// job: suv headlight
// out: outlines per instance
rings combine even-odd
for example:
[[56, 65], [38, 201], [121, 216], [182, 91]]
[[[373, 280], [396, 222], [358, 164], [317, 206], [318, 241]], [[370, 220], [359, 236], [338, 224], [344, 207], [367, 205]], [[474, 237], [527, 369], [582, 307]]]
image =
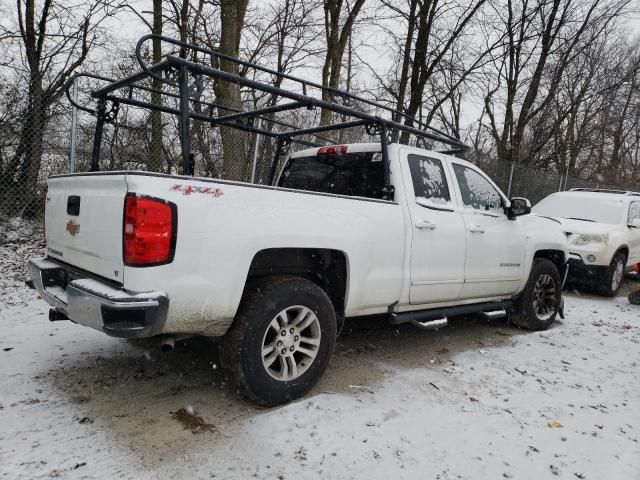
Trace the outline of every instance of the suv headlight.
[[574, 238], [570, 239], [572, 244], [578, 246], [583, 246], [591, 244], [596, 244], [607, 245], [608, 241], [608, 234], [577, 234]]

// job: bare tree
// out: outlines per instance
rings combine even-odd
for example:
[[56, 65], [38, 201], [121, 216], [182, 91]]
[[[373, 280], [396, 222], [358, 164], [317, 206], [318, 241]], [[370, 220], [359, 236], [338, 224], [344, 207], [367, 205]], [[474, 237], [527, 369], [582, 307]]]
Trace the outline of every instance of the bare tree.
[[[291, 74], [294, 70], [308, 66], [309, 57], [317, 54], [318, 46], [314, 41], [317, 35], [316, 20], [316, 12], [320, 4], [315, 0], [283, 0], [278, 3], [268, 5], [265, 9], [255, 11], [253, 22], [248, 21], [246, 27], [247, 45], [243, 56], [250, 62], [262, 64], [268, 66], [280, 74]], [[255, 98], [253, 103], [261, 103], [265, 105], [275, 105], [278, 100], [278, 94], [269, 94], [262, 98]], [[277, 87], [281, 87], [284, 79], [282, 75], [276, 75], [271, 78], [262, 78]], [[243, 76], [257, 73], [245, 67], [240, 70]]]
[[[246, 12], [249, 0], [220, 0], [220, 35], [219, 52], [229, 56], [238, 57], [242, 32], [244, 25]], [[243, 135], [238, 131], [228, 127], [220, 127], [224, 155], [223, 172], [225, 178], [244, 179], [247, 171], [247, 164], [244, 154]], [[219, 114], [228, 114], [242, 109], [242, 102], [239, 85], [224, 81], [217, 81], [215, 86], [216, 98], [219, 108]], [[239, 71], [238, 64], [224, 59], [220, 59], [220, 69], [237, 75]]]
[[[366, 0], [355, 0], [352, 6], [342, 0], [324, 0], [324, 13], [326, 52], [322, 73], [322, 86], [337, 89], [340, 85], [342, 64], [345, 50], [356, 20]], [[332, 120], [332, 112], [323, 108], [321, 112], [320, 125], [330, 124]], [[322, 100], [331, 101], [333, 96], [330, 90], [323, 89]]]
[[[479, 17], [487, 0], [476, 0], [464, 3], [451, 0], [409, 0], [402, 2], [379, 0], [382, 7], [376, 28], [384, 30], [393, 63], [386, 72], [380, 72], [378, 64], [369, 65], [369, 71], [377, 80], [379, 87], [378, 99], [396, 111], [393, 117], [396, 122], [402, 122], [413, 127], [414, 121], [407, 117], [416, 117], [422, 124], [430, 124], [435, 118], [455, 135], [459, 134], [462, 103], [460, 96], [462, 91], [468, 91], [466, 84], [487, 61], [491, 50], [500, 42], [500, 38], [484, 43], [478, 42], [478, 35], [474, 32], [481, 22]], [[394, 141], [409, 142], [410, 134], [393, 132]]]
[[102, 39], [100, 26], [104, 20], [114, 14], [119, 5], [110, 0], [94, 0], [81, 7], [67, 5], [58, 0], [45, 0], [41, 5], [34, 0], [17, 0], [17, 29], [13, 32], [3, 31], [2, 37], [16, 39], [24, 60], [21, 66], [15, 65], [24, 76], [27, 84], [26, 106], [22, 115], [20, 140], [2, 180], [18, 203], [24, 206], [29, 198], [33, 199], [41, 163], [43, 135], [50, 108], [63, 93], [66, 81], [85, 61], [89, 53]]
[[[544, 0], [536, 2], [525, 0], [506, 0], [506, 5], [497, 4], [496, 13], [499, 22], [491, 33], [502, 32], [508, 37], [503, 48], [495, 55], [490, 76], [495, 79], [486, 87], [484, 103], [489, 122], [488, 127], [495, 142], [498, 158], [507, 161], [528, 161], [523, 154], [522, 147], [528, 125], [538, 115], [545, 110], [554, 97], [567, 68], [576, 55], [586, 34], [597, 36], [628, 7], [630, 0], [592, 0], [588, 2], [577, 2], [570, 0]], [[498, 111], [502, 113], [503, 119], [498, 118]]]
[[[426, 0], [422, 2], [411, 0], [406, 38], [396, 108], [400, 112], [404, 111], [409, 117], [416, 117], [420, 108], [424, 103], [424, 95], [425, 87], [437, 71], [445, 62], [448, 55], [462, 36], [468, 24], [485, 2], [485, 0], [477, 0], [465, 5], [462, 11], [456, 12], [457, 19], [449, 33], [443, 37], [435, 34], [436, 30], [436, 21], [453, 7], [448, 1], [440, 2], [436, 0]], [[401, 143], [407, 143], [410, 135], [403, 131], [400, 139]], [[455, 92], [455, 88], [450, 88], [445, 95], [447, 99]], [[461, 83], [466, 77], [467, 71], [454, 83]], [[413, 120], [407, 118], [404, 123], [409, 126], [413, 126]], [[405, 107], [407, 88], [409, 88], [408, 103]], [[414, 30], [415, 32], [415, 46], [411, 48], [414, 43]]]

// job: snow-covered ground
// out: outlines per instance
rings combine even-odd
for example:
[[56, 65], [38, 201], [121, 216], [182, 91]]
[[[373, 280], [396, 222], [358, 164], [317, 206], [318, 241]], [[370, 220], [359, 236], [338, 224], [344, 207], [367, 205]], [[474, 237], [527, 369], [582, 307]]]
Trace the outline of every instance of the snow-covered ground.
[[349, 322], [324, 379], [312, 393], [296, 403], [273, 409], [261, 409], [240, 398], [217, 366], [215, 347], [205, 339], [181, 340], [172, 354], [164, 355], [156, 348], [131, 344], [67, 322], [48, 323], [46, 304], [23, 285], [23, 259], [40, 248], [37, 231], [18, 234], [18, 225], [0, 231], [0, 479], [75, 478], [286, 478], [556, 479], [640, 479], [640, 307], [631, 306], [624, 297], [611, 299], [575, 294], [566, 295], [567, 317], [547, 332], [531, 333], [508, 327], [503, 321], [457, 320], [439, 332], [421, 332], [410, 327], [396, 328], [380, 322]]

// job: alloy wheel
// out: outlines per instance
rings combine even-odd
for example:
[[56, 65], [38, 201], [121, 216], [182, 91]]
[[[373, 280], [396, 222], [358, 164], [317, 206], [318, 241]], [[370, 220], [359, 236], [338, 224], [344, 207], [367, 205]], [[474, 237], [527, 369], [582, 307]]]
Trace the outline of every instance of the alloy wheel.
[[289, 306], [277, 314], [270, 323], [263, 337], [261, 354], [264, 368], [272, 378], [282, 381], [291, 381], [297, 379], [310, 367], [317, 355], [321, 339], [321, 330], [318, 318], [312, 310], [304, 306]]
[[533, 310], [537, 318], [540, 320], [546, 321], [553, 316], [556, 310], [557, 303], [555, 282], [552, 276], [548, 274], [543, 274], [537, 279], [533, 293]]

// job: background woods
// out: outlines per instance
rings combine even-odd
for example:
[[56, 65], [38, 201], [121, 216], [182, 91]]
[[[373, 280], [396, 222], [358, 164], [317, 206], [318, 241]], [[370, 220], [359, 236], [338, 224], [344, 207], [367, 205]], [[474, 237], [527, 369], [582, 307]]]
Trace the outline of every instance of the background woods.
[[[408, 115], [407, 124], [429, 124], [460, 137], [475, 148], [466, 156], [513, 189], [525, 189], [517, 180], [528, 172], [540, 172], [540, 183], [552, 191], [585, 183], [635, 188], [640, 178], [640, 42], [626, 20], [635, 13], [632, 0], [403, 0], [272, 0], [267, 2], [218, 0], [98, 0], [76, 3], [65, 0], [19, 0], [0, 4], [0, 174], [0, 214], [15, 215], [39, 212], [43, 182], [49, 174], [68, 172], [71, 137], [71, 108], [64, 95], [64, 84], [74, 73], [85, 71], [108, 77], [128, 75], [138, 67], [132, 51], [137, 37], [153, 31], [264, 66], [283, 74], [293, 74], [334, 89], [342, 89]], [[164, 113], [122, 108], [117, 120], [105, 128], [100, 161], [103, 169], [133, 168], [179, 173], [182, 162], [175, 118]], [[268, 138], [192, 122], [192, 151], [197, 174], [264, 182], [275, 147]], [[222, 114], [275, 105], [287, 101], [226, 82], [202, 86], [196, 110], [215, 107]], [[267, 113], [263, 129], [332, 124], [335, 119], [325, 111]], [[77, 121], [75, 170], [88, 169], [95, 118], [82, 112]], [[220, 69], [286, 86], [285, 78], [220, 60]], [[173, 47], [154, 40], [142, 53], [156, 62]], [[339, 142], [367, 139], [356, 129], [317, 139]], [[92, 103], [87, 93], [101, 82], [84, 80], [79, 87], [80, 103]], [[173, 53], [195, 61], [210, 61], [202, 52], [179, 48]], [[173, 106], [171, 97], [149, 93], [150, 102]], [[374, 114], [400, 115], [373, 111], [372, 105], [339, 98]], [[337, 100], [334, 91], [315, 91], [319, 98]], [[395, 135], [394, 140], [413, 144], [414, 138]], [[156, 80], [148, 85], [156, 90], [168, 88]]]

